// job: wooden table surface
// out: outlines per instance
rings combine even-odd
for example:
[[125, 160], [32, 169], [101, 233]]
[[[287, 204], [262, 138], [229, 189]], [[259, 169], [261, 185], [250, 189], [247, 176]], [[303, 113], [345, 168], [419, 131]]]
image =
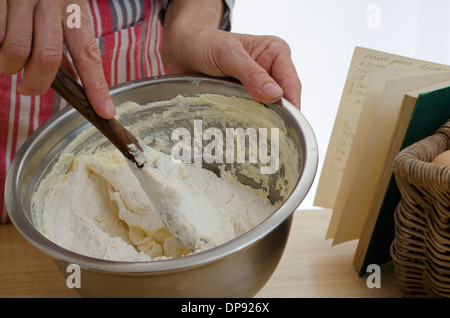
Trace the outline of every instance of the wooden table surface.
[[[401, 297], [395, 285], [392, 264], [387, 264], [381, 268], [381, 288], [367, 288], [366, 277], [359, 277], [351, 264], [357, 241], [353, 241], [332, 247], [330, 241], [324, 239], [328, 224], [331, 216], [331, 211], [319, 209], [317, 210], [300, 210], [295, 212], [291, 233], [285, 251], [278, 267], [269, 281], [255, 297], [311, 298], [315, 297], [328, 298], [345, 298], [354, 297], [358, 298]], [[75, 290], [68, 288], [64, 279], [51, 258], [35, 248], [20, 235], [13, 225], [0, 225], [0, 298], [13, 297], [68, 298], [79, 297]]]

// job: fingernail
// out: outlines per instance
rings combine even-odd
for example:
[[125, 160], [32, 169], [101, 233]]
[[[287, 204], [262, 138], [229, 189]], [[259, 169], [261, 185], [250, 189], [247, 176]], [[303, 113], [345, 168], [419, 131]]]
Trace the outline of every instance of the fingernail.
[[265, 95], [271, 98], [281, 97], [283, 93], [283, 91], [279, 86], [269, 82], [264, 85], [263, 84], [262, 90]]
[[105, 116], [109, 118], [113, 118], [115, 116], [116, 112], [115, 106], [113, 102], [112, 101], [108, 99], [109, 100], [106, 100], [104, 104], [104, 108]]

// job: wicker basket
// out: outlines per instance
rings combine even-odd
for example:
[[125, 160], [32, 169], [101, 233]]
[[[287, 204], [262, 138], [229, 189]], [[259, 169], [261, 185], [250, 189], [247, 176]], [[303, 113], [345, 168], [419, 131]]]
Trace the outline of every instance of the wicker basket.
[[401, 199], [394, 214], [395, 228], [395, 237], [391, 246], [391, 255], [393, 259], [395, 276], [399, 290], [404, 297], [450, 297], [450, 167], [442, 166], [430, 163], [436, 156], [444, 151], [450, 149], [450, 120], [434, 134], [404, 149], [396, 156], [393, 167], [397, 185], [401, 194]]

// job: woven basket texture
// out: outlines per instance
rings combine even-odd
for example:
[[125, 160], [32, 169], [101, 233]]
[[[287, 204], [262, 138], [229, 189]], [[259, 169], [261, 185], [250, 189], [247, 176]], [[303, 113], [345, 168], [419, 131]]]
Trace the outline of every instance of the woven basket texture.
[[397, 185], [401, 194], [401, 199], [394, 213], [395, 231], [395, 237], [391, 246], [391, 255], [393, 259], [396, 283], [403, 297], [450, 297], [450, 167], [435, 164], [430, 162], [439, 154], [450, 149], [450, 120], [432, 135], [402, 150], [395, 158], [393, 168]]

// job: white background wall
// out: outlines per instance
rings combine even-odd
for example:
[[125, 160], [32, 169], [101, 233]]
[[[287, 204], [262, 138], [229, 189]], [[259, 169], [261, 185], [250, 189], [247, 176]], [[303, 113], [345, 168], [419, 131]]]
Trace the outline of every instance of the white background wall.
[[[450, 1], [446, 0], [313, 0], [236, 0], [232, 18], [232, 32], [262, 35], [275, 35], [284, 39], [291, 47], [293, 60], [302, 82], [302, 112], [310, 123], [316, 135], [319, 147], [319, 169], [313, 186], [300, 208], [312, 208], [318, 181], [346, 78], [354, 47], [360, 46], [414, 58], [450, 65]], [[376, 9], [380, 9], [378, 19], [372, 19]], [[368, 21], [378, 21], [379, 25], [371, 25]]]

